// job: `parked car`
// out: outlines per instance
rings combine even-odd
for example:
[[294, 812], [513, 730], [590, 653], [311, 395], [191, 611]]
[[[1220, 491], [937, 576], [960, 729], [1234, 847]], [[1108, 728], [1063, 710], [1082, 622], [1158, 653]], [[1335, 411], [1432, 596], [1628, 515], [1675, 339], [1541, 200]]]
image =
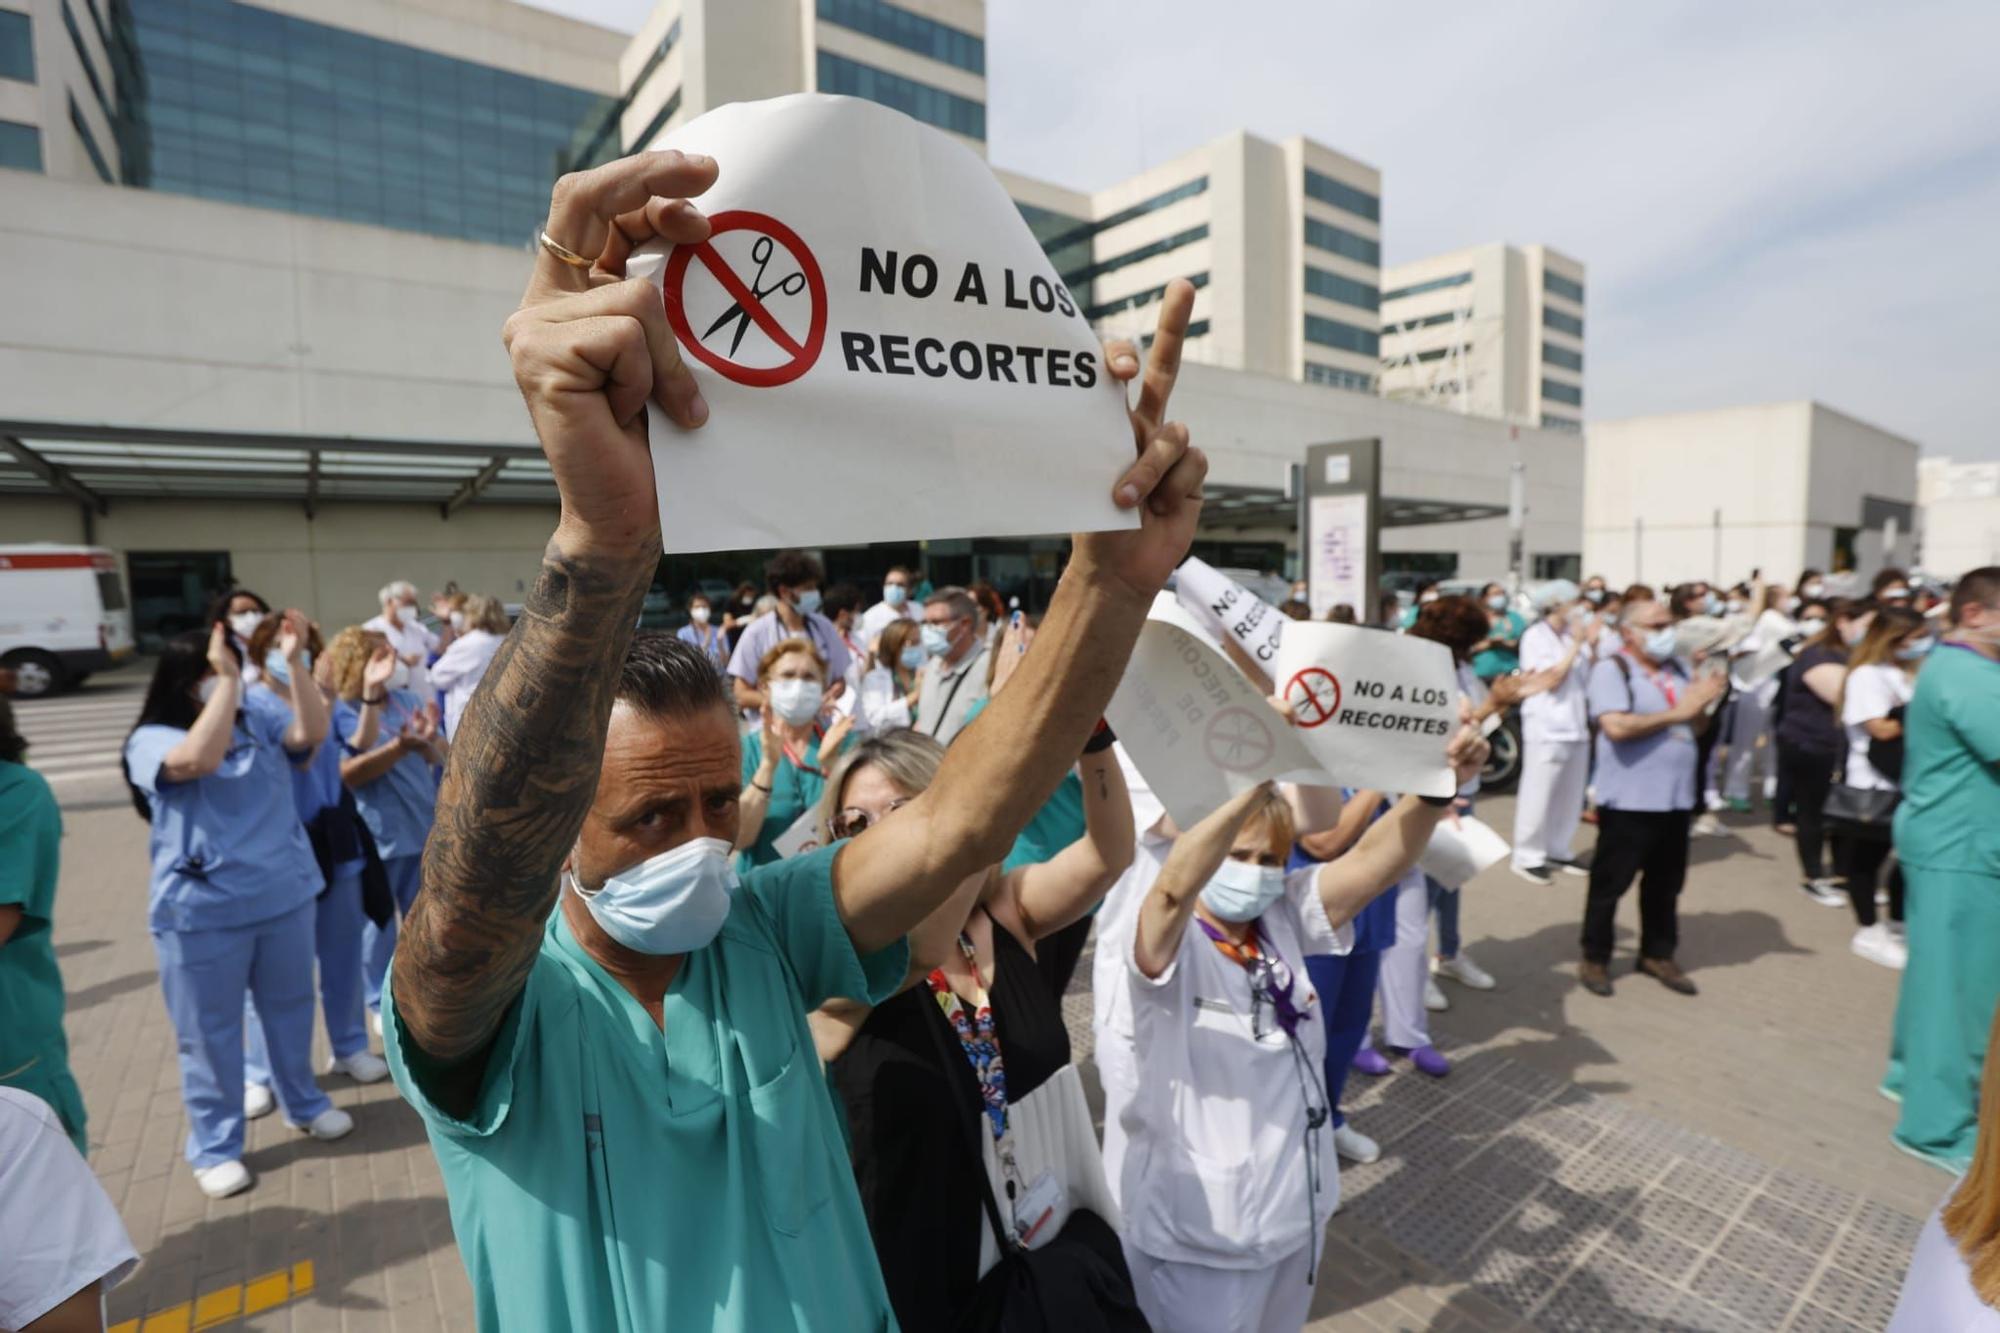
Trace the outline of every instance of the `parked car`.
[[127, 660], [134, 652], [132, 614], [118, 556], [105, 548], [48, 544], [0, 545], [0, 666], [13, 672], [13, 693], [22, 698], [40, 698], [80, 684], [89, 674]]

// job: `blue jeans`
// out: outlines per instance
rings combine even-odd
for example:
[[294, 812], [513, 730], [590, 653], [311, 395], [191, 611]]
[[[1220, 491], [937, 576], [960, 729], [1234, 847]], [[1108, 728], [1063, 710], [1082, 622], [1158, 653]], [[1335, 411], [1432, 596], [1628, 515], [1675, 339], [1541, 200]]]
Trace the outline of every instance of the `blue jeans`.
[[[334, 867], [332, 882], [315, 903], [315, 941], [321, 1009], [333, 1056], [341, 1059], [369, 1049], [362, 992], [362, 927], [365, 922], [361, 894], [361, 862]], [[269, 1085], [272, 1077], [262, 1025], [257, 1019], [254, 1005], [246, 994], [246, 1082]]]
[[1310, 955], [1305, 960], [1308, 975], [1318, 995], [1326, 1028], [1325, 1084], [1328, 1103], [1333, 1109], [1332, 1122], [1337, 1127], [1346, 1123], [1338, 1107], [1350, 1065], [1366, 1039], [1372, 1016], [1381, 958], [1379, 950], [1357, 950], [1345, 955]]
[[421, 857], [421, 853], [384, 859], [383, 865], [396, 905], [396, 918], [380, 929], [372, 921], [364, 920], [362, 929], [363, 971], [366, 1007], [371, 1012], [379, 1012], [382, 987], [396, 940], [398, 920], [410, 910], [420, 884]]
[[271, 1039], [272, 1078], [287, 1119], [304, 1125], [332, 1105], [313, 1079], [310, 1058], [313, 1018], [314, 905], [307, 902], [275, 918], [229, 929], [155, 932], [154, 939], [167, 1010], [176, 1032], [183, 1098], [191, 1124], [184, 1154], [196, 1170], [243, 1157], [244, 1019], [247, 989]]
[[1436, 920], [1439, 958], [1453, 958], [1457, 956], [1461, 942], [1459, 926], [1461, 899], [1461, 890], [1449, 888], [1426, 875], [1430, 908]]

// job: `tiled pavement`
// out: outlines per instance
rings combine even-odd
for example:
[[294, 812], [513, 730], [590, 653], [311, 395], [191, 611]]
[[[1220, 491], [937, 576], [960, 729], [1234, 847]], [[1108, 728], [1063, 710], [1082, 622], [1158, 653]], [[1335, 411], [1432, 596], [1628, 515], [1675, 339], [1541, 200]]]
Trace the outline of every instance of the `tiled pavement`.
[[[1343, 1169], [1344, 1210], [1334, 1219], [1314, 1311], [1314, 1330], [1851, 1330], [1884, 1326], [1918, 1223], [1949, 1182], [1888, 1147], [1893, 1108], [1873, 1093], [1894, 999], [1894, 977], [1848, 954], [1849, 919], [1808, 903], [1792, 887], [1786, 850], [1766, 831], [1749, 827], [1737, 838], [1699, 843], [1684, 912], [1682, 957], [1704, 992], [1690, 1001], [1623, 974], [1614, 1001], [1580, 995], [1569, 976], [1581, 880], [1539, 890], [1492, 871], [1465, 894], [1467, 941], [1503, 988], [1485, 996], [1450, 988], [1454, 1009], [1433, 1018], [1433, 1031], [1457, 1066], [1438, 1083], [1404, 1070], [1382, 1081], [1350, 1081], [1348, 1110], [1385, 1147], [1380, 1163]], [[391, 1330], [469, 1327], [470, 1294], [456, 1255], [436, 1168], [416, 1118], [388, 1089], [325, 1080], [360, 1128], [339, 1145], [310, 1144], [270, 1117], [251, 1126], [249, 1161], [260, 1183], [238, 1199], [205, 1201], [185, 1170], [173, 1048], [143, 924], [145, 831], [116, 785], [82, 775], [60, 787], [67, 823], [56, 935], [68, 989], [74, 1065], [91, 1112], [92, 1160], [147, 1262], [111, 1299], [113, 1322], [140, 1317], [303, 1260], [315, 1266], [312, 1293], [235, 1325], [260, 1328]], [[1481, 810], [1504, 831], [1510, 817], [1504, 799]], [[1067, 1007], [1087, 1025], [1088, 997], [1076, 994]]]

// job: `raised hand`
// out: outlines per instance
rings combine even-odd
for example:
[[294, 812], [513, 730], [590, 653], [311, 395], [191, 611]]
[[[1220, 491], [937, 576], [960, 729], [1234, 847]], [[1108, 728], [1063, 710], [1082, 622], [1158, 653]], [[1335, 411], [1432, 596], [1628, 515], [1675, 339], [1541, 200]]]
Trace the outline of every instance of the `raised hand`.
[[717, 178], [713, 159], [668, 151], [643, 153], [561, 178], [554, 192], [545, 231], [558, 244], [593, 262], [588, 269], [567, 264], [543, 248], [521, 305], [505, 325], [503, 339], [560, 494], [562, 515], [557, 538], [570, 553], [597, 551], [648, 560], [657, 535], [658, 511], [643, 414], [650, 401], [683, 428], [699, 427], [708, 410], [670, 332], [659, 291], [647, 280], [626, 278], [626, 261], [634, 248], [656, 240], [690, 244], [708, 239], [709, 223], [686, 199], [704, 192]]
[[1490, 744], [1472, 722], [1469, 708], [1461, 703], [1460, 714], [1460, 726], [1448, 744], [1445, 757], [1461, 787], [1482, 771], [1490, 754]]
[[854, 725], [852, 715], [841, 715], [824, 731], [819, 744], [819, 756], [821, 765], [829, 763], [847, 739]]
[[[1185, 557], [1199, 518], [1207, 460], [1200, 450], [1192, 447], [1185, 424], [1166, 421], [1166, 412], [1179, 370], [1182, 346], [1195, 298], [1194, 286], [1182, 278], [1169, 283], [1160, 310], [1158, 326], [1146, 359], [1138, 402], [1128, 410], [1138, 458], [1114, 486], [1113, 499], [1120, 508], [1139, 510], [1140, 529], [1076, 535], [1075, 554], [1103, 574], [1123, 581], [1139, 594], [1150, 598]], [[1139, 356], [1130, 341], [1117, 340], [1105, 344], [1105, 364], [1112, 379], [1125, 382], [1140, 374]]]
[[279, 656], [289, 663], [294, 661], [307, 640], [307, 623], [301, 611], [294, 608], [284, 611], [276, 646]]
[[364, 696], [375, 695], [385, 688], [393, 673], [398, 660], [396, 652], [385, 643], [375, 648], [364, 666], [363, 672]]
[[227, 625], [221, 622], [211, 625], [211, 634], [206, 654], [208, 663], [219, 679], [231, 680], [240, 679], [240, 663], [228, 639], [229, 631]]

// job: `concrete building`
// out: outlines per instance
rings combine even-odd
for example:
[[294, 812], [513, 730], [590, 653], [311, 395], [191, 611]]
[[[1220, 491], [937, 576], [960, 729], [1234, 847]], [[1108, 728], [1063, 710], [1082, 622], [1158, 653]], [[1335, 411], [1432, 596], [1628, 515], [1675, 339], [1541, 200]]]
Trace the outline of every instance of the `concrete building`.
[[1912, 553], [1919, 445], [1817, 403], [1802, 401], [1593, 422], [1586, 436], [1583, 551], [1585, 572], [1603, 575], [1615, 585], [1638, 581], [1661, 584], [1697, 578], [1735, 583], [1759, 569], [1775, 579], [1791, 580], [1805, 567], [1870, 575], [1884, 565], [1906, 563]]
[[1922, 459], [1918, 466], [1917, 545], [1913, 561], [1925, 571], [1940, 578], [1952, 578], [1968, 570], [2000, 563], [2000, 462], [1960, 463], [1944, 457]]
[[1383, 273], [1380, 391], [1384, 396], [1492, 418], [1574, 432], [1582, 431], [1584, 396], [1584, 265], [1543, 245], [1520, 247], [1493, 243], [1396, 266]]

